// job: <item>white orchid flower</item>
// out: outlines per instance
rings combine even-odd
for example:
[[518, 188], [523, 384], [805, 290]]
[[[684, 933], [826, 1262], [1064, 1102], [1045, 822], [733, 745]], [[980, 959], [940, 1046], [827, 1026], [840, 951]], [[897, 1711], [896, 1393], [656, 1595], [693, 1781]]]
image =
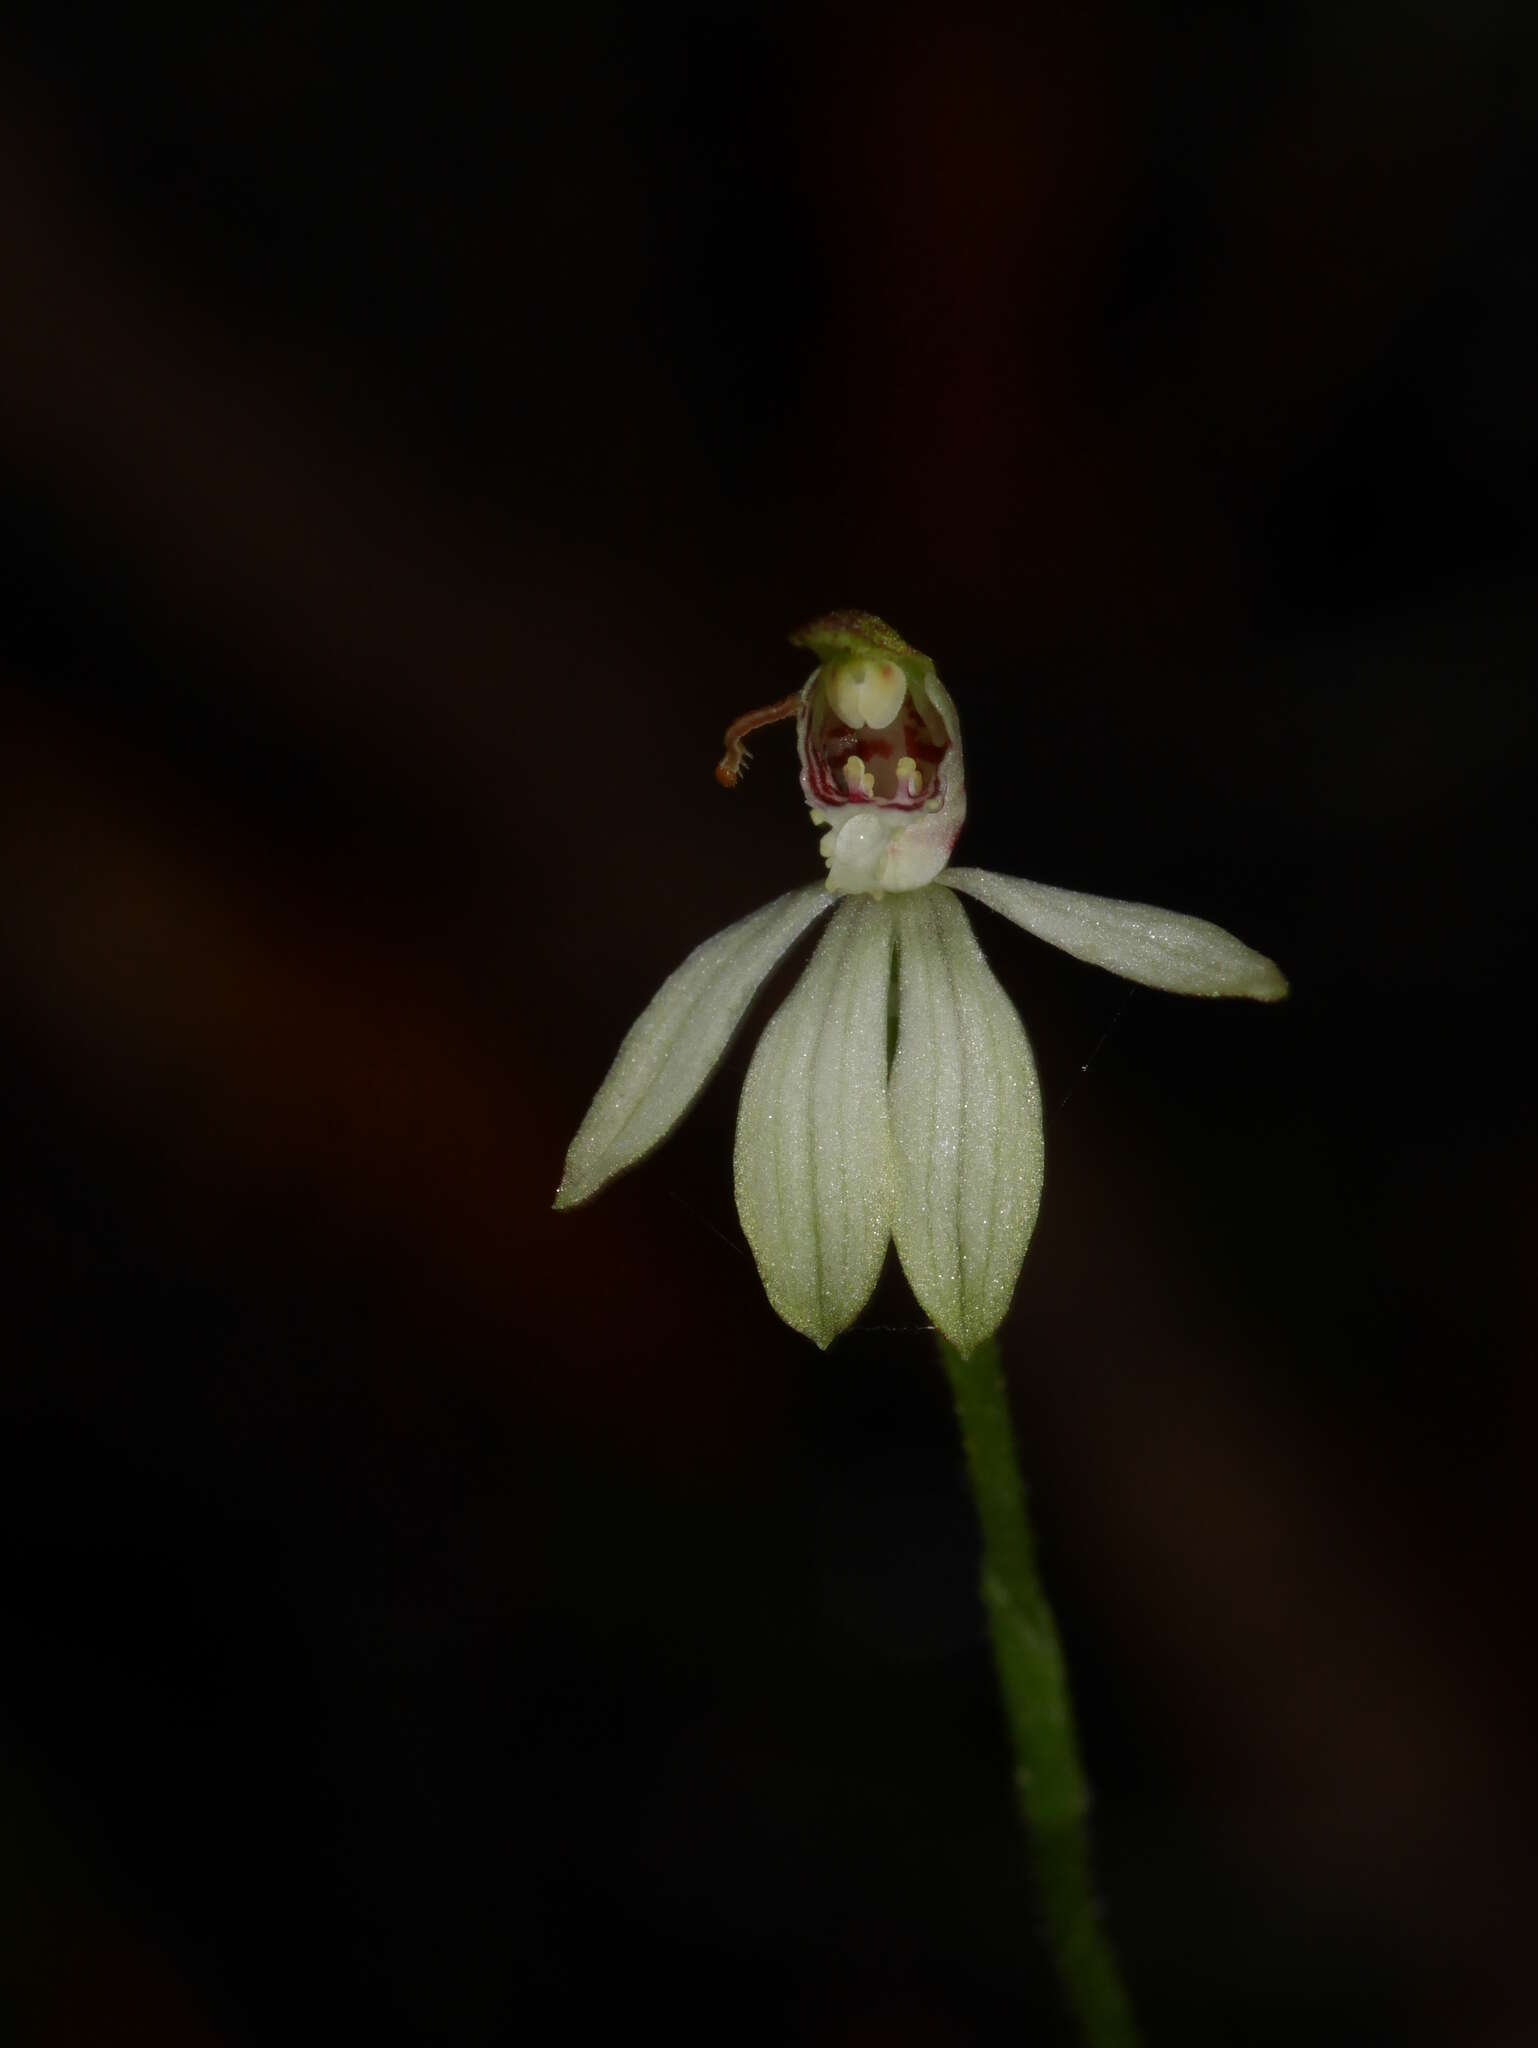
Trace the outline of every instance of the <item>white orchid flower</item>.
[[892, 1241], [920, 1306], [963, 1355], [994, 1333], [1009, 1307], [1039, 1206], [1044, 1162], [1041, 1098], [1030, 1046], [1016, 1010], [988, 966], [957, 896], [967, 894], [1074, 956], [1151, 987], [1192, 995], [1278, 1000], [1288, 987], [1276, 965], [1209, 922], [1177, 913], [947, 865], [967, 808], [959, 720], [931, 662], [871, 614], [833, 613], [792, 636], [819, 664], [799, 693], [730, 727], [718, 780], [736, 783], [749, 730], [795, 716], [803, 790], [828, 868], [826, 883], [784, 895], [702, 943], [664, 984], [629, 1033], [570, 1147], [556, 1208], [579, 1205], [661, 1143], [694, 1103], [767, 976], [813, 923], [834, 912], [805, 972], [762, 1034], [743, 1087], [735, 1138], [737, 1210], [772, 1306], [792, 1326], [825, 1347], [862, 1313]]

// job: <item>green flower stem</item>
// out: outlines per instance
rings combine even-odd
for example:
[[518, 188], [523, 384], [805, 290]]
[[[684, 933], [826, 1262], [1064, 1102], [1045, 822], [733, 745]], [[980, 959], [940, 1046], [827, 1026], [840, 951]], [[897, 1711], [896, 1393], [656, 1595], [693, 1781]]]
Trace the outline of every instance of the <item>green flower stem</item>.
[[997, 1346], [991, 1339], [965, 1358], [942, 1338], [939, 1346], [953, 1392], [982, 1533], [982, 1593], [1016, 1759], [1015, 1778], [1047, 1938], [1063, 1990], [1088, 2048], [1135, 2048], [1139, 2037], [1117, 1963], [1099, 1918], [1094, 1897], [1087, 1826], [1088, 1792], [1079, 1753], [1060, 1638], [1037, 1574], [1033, 1541]]

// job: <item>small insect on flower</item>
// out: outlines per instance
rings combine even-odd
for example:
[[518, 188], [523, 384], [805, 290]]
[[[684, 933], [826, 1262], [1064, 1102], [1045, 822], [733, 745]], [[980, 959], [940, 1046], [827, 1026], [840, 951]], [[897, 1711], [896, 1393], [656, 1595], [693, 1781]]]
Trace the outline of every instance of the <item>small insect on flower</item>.
[[[957, 896], [967, 894], [1066, 952], [1147, 986], [1190, 995], [1278, 1000], [1288, 987], [1276, 965], [1213, 924], [1190, 916], [948, 865], [967, 810], [958, 713], [929, 660], [871, 614], [838, 611], [791, 636], [818, 664], [799, 693], [733, 721], [716, 776], [728, 788], [741, 777], [748, 732], [795, 718], [802, 787], [827, 868], [826, 882], [782, 896], [701, 944], [664, 984], [627, 1036], [570, 1147], [556, 1208], [578, 1205], [661, 1143], [693, 1104], [765, 979], [800, 937], [831, 909], [831, 920], [799, 981], [763, 1031], [744, 1085], [737, 1122], [734, 1177], [738, 1212], [771, 1304], [792, 1326], [825, 1347], [865, 1308], [892, 1242], [918, 1301], [943, 1335], [964, 1354], [993, 1334], [1009, 1307], [1038, 1209], [1044, 1172], [1041, 1101], [1032, 1054], [1017, 1012], [989, 968]], [[888, 1014], [896, 961], [896, 1052], [889, 1057]]]

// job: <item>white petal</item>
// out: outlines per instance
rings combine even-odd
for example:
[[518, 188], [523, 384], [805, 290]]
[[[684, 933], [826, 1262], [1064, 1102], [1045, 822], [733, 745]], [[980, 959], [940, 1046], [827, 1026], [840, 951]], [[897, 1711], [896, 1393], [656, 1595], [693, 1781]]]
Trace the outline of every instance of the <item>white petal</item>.
[[962, 908], [944, 888], [935, 887], [896, 899], [899, 955], [899, 1036], [889, 1093], [896, 1193], [893, 1233], [903, 1268], [921, 1305], [952, 1344], [966, 1354], [994, 1332], [1008, 1309], [1039, 1206], [1044, 1163], [1041, 1099], [1031, 1052], [1020, 1018], [986, 962]]
[[942, 878], [945, 884], [974, 897], [1038, 937], [1087, 962], [1151, 987], [1188, 995], [1276, 1000], [1288, 994], [1288, 983], [1275, 963], [1210, 922], [1164, 909], [1064, 890], [978, 870], [951, 868]]
[[765, 1029], [746, 1078], [737, 1125], [735, 1180], [739, 1215], [771, 1303], [785, 1321], [824, 1347], [860, 1314], [879, 1277], [890, 1235], [892, 1198], [887, 1110], [888, 1018], [894, 916], [889, 903], [866, 898], [843, 903], [798, 984]]
[[634, 1164], [665, 1138], [688, 1110], [710, 1076], [762, 983], [794, 942], [830, 904], [824, 889], [811, 887], [787, 894], [700, 944], [664, 984], [627, 1035], [570, 1148], [555, 1206], [563, 1210], [588, 1199], [614, 1176]]

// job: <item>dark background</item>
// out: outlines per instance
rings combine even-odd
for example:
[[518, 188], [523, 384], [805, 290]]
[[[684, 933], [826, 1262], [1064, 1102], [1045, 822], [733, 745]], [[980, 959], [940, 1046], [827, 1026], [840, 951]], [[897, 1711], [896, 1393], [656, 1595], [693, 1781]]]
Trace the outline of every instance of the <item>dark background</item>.
[[625, 1027], [698, 940], [818, 870], [783, 733], [732, 798], [710, 776], [727, 719], [802, 680], [785, 632], [830, 606], [872, 607], [935, 657], [966, 723], [974, 864], [1205, 913], [1282, 961], [1295, 995], [1276, 1012], [1134, 993], [977, 911], [983, 942], [1032, 1029], [1051, 1110], [1046, 1205], [1005, 1338], [1015, 1408], [1084, 1718], [1106, 1905], [1154, 2042], [1517, 2044], [1535, 2038], [1527, 1508], [1535, 1457], [1531, 967], [1538, 321], [1534, 16], [1497, 0], [1160, 8], [1098, 0], [1018, 17], [881, 7], [449, 11], [22, 8], [0, 49], [0, 1120], [0, 1559], [0, 2033], [21, 2043], [562, 2040], [656, 2024], [684, 2042], [945, 2044], [1064, 2039], [1039, 1958], [975, 1592], [971, 1521], [930, 1339], [894, 1271], [862, 1327], [820, 1356], [769, 1312], [730, 1209], [729, 1142], [747, 1035], [674, 1143], [586, 1212], [550, 1215], [563, 1150]]

